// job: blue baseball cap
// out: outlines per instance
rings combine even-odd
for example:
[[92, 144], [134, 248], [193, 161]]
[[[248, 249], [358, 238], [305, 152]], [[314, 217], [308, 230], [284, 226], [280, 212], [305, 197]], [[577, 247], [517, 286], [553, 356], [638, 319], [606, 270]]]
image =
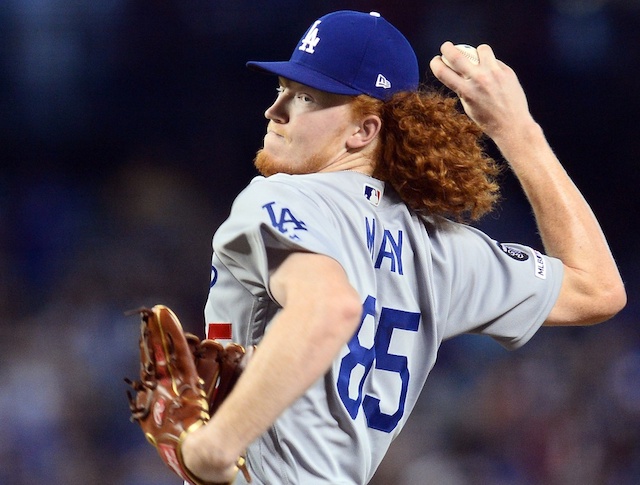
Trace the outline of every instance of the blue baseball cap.
[[345, 10], [330, 13], [316, 20], [308, 29], [295, 48], [289, 61], [269, 62], [250, 61], [246, 64], [251, 69], [280, 76], [326, 92], [347, 95], [365, 94], [384, 101], [399, 91], [415, 91], [419, 82], [418, 62], [413, 49], [403, 34], [376, 12], [366, 13]]

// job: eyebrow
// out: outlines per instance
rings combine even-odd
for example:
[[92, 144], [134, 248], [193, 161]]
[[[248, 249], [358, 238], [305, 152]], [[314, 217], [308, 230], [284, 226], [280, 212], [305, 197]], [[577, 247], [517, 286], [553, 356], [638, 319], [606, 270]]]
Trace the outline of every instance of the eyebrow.
[[[315, 96], [319, 102], [324, 104], [328, 107], [340, 105], [354, 98], [352, 96], [329, 93], [281, 76], [278, 76], [280, 86], [287, 88], [291, 88], [292, 84], [296, 84], [305, 88], [311, 94]], [[338, 101], [343, 98], [347, 100]]]
[[291, 88], [294, 84], [299, 86], [303, 88], [304, 90], [313, 91], [319, 93], [323, 93], [323, 91], [317, 89], [299, 82], [291, 80], [290, 79], [279, 76], [278, 78], [281, 86]]

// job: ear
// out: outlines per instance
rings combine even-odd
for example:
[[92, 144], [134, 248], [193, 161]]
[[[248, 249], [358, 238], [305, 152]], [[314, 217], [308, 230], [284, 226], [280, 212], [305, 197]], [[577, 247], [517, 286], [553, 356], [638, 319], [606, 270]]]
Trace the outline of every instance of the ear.
[[356, 130], [347, 140], [347, 148], [354, 149], [362, 148], [372, 142], [377, 136], [380, 131], [382, 123], [380, 118], [375, 115], [370, 115], [360, 120], [359, 124], [355, 125]]

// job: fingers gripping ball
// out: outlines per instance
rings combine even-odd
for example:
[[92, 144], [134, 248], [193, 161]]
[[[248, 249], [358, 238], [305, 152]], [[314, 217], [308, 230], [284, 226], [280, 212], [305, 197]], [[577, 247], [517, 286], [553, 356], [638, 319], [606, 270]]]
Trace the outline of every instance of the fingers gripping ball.
[[[143, 308], [136, 311], [141, 317], [139, 346], [140, 350], [140, 381], [126, 380], [136, 393], [135, 397], [128, 391], [131, 419], [140, 425], [146, 438], [157, 450], [164, 463], [184, 480], [192, 485], [208, 485], [191, 473], [184, 464], [181, 453], [181, 446], [187, 434], [204, 425], [211, 418], [208, 398], [205, 392], [205, 380], [198, 373], [198, 362], [194, 350], [215, 348], [215, 355], [205, 362], [210, 379], [215, 375], [213, 388], [222, 386], [222, 376], [220, 363], [227, 360], [226, 350], [218, 342], [208, 341], [199, 342], [196, 336], [186, 336], [177, 317], [168, 307], [157, 305], [151, 309]], [[245, 350], [235, 343], [230, 355], [233, 361], [241, 362]], [[236, 378], [229, 384], [225, 381], [227, 391], [222, 400], [230, 391], [241, 372], [241, 368], [232, 373]], [[240, 458], [237, 465], [249, 479], [244, 460]], [[208, 356], [213, 354], [204, 350], [200, 353]], [[213, 389], [212, 394], [220, 395]]]
[[[454, 46], [464, 55], [464, 56], [468, 61], [475, 65], [479, 64], [479, 58], [477, 50], [475, 47], [465, 44], [458, 44]], [[443, 55], [441, 58], [445, 65], [453, 69], [453, 67], [449, 60]]]

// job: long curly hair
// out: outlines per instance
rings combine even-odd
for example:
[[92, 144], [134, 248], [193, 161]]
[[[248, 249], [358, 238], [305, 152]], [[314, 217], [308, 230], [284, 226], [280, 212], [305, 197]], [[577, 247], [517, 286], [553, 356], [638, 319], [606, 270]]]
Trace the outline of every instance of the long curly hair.
[[476, 220], [492, 210], [499, 197], [497, 178], [501, 167], [485, 151], [483, 141], [484, 134], [479, 127], [458, 108], [458, 99], [433, 89], [422, 87], [416, 92], [403, 92], [395, 94], [390, 100], [383, 102], [365, 95], [357, 96], [352, 103], [355, 116], [376, 114], [382, 119], [382, 125], [373, 176], [390, 184], [410, 208], [422, 214], [443, 216], [460, 221]]

